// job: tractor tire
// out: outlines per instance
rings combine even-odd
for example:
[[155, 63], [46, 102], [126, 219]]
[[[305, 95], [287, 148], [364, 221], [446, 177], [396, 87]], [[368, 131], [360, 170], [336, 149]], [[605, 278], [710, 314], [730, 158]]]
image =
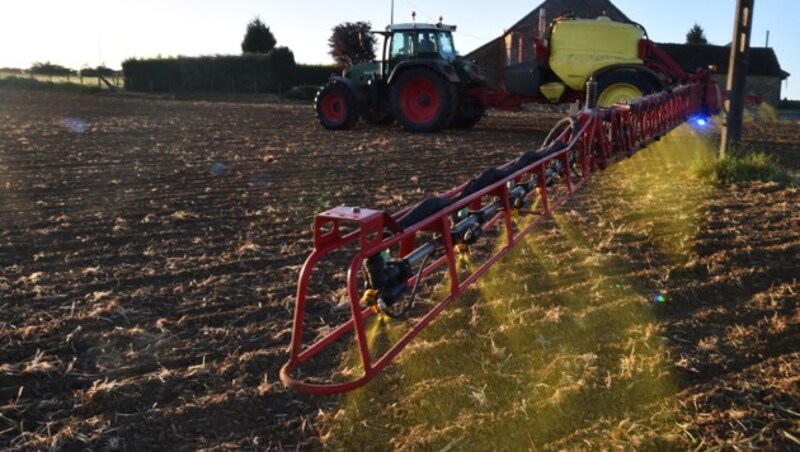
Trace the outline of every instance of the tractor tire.
[[460, 104], [452, 123], [452, 127], [466, 129], [474, 127], [481, 119], [485, 114], [485, 108], [481, 101], [477, 98], [472, 96], [463, 96]]
[[656, 89], [654, 85], [647, 77], [640, 73], [633, 71], [617, 71], [600, 76], [597, 81], [597, 104], [601, 107], [608, 107], [617, 103], [627, 103], [639, 98], [653, 93]]
[[358, 120], [358, 107], [355, 95], [347, 85], [341, 82], [333, 81], [327, 84], [318, 91], [315, 100], [315, 106], [316, 116], [322, 126], [330, 130], [346, 130], [352, 128]]
[[390, 88], [390, 103], [394, 117], [405, 131], [425, 133], [435, 132], [449, 125], [453, 120], [458, 102], [456, 89], [454, 85], [438, 74], [431, 70], [421, 67], [409, 69], [401, 74]]

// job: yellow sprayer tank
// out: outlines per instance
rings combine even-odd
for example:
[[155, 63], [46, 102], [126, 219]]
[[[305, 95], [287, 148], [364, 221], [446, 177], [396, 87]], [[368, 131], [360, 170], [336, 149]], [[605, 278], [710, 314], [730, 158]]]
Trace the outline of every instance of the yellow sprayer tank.
[[642, 29], [634, 25], [612, 21], [606, 17], [595, 19], [560, 20], [554, 25], [550, 41], [550, 55], [549, 64], [554, 73], [573, 90], [583, 90], [588, 77], [597, 70], [614, 64], [643, 64], [638, 55], [639, 42], [643, 37], [644, 33]]

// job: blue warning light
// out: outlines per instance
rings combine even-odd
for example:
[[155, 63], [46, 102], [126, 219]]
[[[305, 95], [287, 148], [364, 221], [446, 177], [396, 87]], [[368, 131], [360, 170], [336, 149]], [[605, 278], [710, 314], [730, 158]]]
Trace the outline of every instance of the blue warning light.
[[709, 121], [708, 117], [704, 116], [697, 116], [690, 119], [691, 123], [697, 127], [702, 128], [706, 127], [709, 123]]

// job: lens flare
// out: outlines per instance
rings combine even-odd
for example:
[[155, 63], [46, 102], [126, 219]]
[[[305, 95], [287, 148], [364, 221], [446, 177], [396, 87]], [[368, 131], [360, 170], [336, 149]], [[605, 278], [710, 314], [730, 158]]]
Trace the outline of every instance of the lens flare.
[[61, 125], [66, 128], [70, 131], [77, 134], [81, 134], [85, 133], [88, 129], [88, 125], [86, 121], [82, 119], [78, 118], [66, 118], [61, 121]]
[[221, 162], [216, 162], [212, 165], [212, 169], [211, 171], [213, 175], [219, 176], [223, 174], [225, 169], [225, 165]]

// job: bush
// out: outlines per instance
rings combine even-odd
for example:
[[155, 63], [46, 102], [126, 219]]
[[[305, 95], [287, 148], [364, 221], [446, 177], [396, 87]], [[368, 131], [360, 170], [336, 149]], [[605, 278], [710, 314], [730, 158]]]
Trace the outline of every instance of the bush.
[[759, 181], [766, 182], [787, 182], [792, 178], [787, 170], [779, 164], [773, 156], [760, 152], [754, 152], [739, 150], [734, 150], [721, 159], [713, 159], [701, 161], [696, 168], [697, 172], [701, 177], [706, 178], [714, 182], [727, 185], [739, 182]]
[[79, 73], [81, 76], [88, 77], [97, 77], [101, 76], [106, 77], [111, 77], [118, 74], [114, 70], [104, 66], [98, 66], [94, 68], [85, 68], [80, 70]]
[[337, 73], [336, 67], [332, 65], [297, 65], [294, 70], [293, 81], [297, 86], [306, 85], [322, 85], [326, 83], [332, 74]]
[[745, 122], [762, 121], [778, 121], [778, 115], [777, 110], [766, 102], [761, 102], [757, 107], [754, 105], [745, 107], [743, 114], [743, 119]]
[[300, 85], [292, 88], [284, 94], [284, 97], [291, 100], [306, 101], [313, 101], [315, 97], [317, 92], [320, 88], [320, 85]]

